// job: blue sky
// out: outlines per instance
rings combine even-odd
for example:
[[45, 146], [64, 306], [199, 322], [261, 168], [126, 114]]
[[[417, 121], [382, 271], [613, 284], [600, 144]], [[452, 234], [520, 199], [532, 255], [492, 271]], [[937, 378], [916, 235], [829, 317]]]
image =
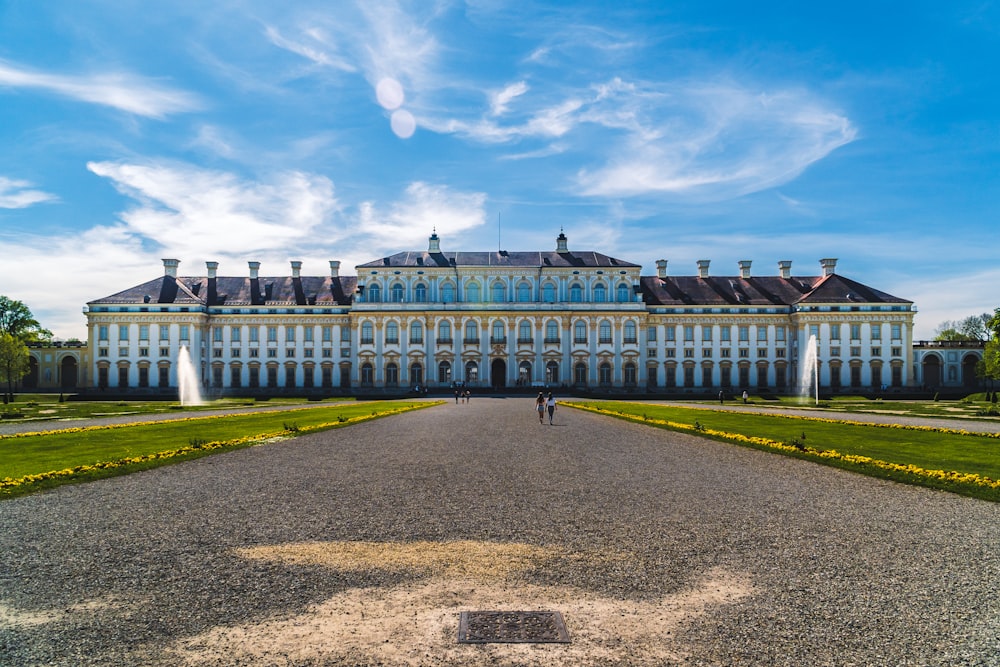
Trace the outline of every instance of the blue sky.
[[636, 2], [605, 3], [308, 1], [0, 0], [0, 293], [23, 301], [58, 338], [86, 336], [83, 304], [162, 274], [161, 257], [179, 258], [181, 275], [205, 275], [204, 261], [220, 261], [219, 275], [247, 275], [247, 260], [260, 261], [262, 275], [289, 275], [289, 260], [302, 260], [304, 275], [326, 275], [331, 258], [343, 261], [343, 270], [399, 250], [424, 249], [435, 227], [444, 250], [550, 250], [562, 228], [573, 250], [593, 249], [643, 265], [647, 275], [663, 257], [673, 275], [694, 275], [698, 259], [710, 259], [712, 275], [736, 275], [738, 260], [752, 259], [754, 275], [776, 275], [778, 260], [793, 260], [793, 275], [818, 275], [820, 257], [838, 257], [838, 273], [918, 303], [917, 338], [930, 338], [940, 323], [1000, 307], [1000, 244], [996, 233], [1000, 199], [1000, 9], [996, 2]]

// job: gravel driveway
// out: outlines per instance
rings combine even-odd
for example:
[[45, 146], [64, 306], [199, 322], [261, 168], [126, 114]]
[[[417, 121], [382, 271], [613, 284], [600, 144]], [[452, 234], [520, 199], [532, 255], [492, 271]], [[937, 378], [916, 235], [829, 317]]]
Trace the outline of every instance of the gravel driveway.
[[[468, 404], [442, 406], [149, 471], [0, 502], [0, 665], [1000, 665], [1000, 505], [859, 476], [814, 464], [563, 408], [552, 426], [539, 424], [530, 399], [477, 398]], [[571, 638], [570, 644], [457, 644], [458, 612], [469, 610], [561, 610]]]

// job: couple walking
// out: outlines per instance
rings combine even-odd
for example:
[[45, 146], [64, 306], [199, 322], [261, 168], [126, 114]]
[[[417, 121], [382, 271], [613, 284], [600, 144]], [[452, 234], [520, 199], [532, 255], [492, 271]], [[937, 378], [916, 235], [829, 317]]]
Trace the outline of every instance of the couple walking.
[[549, 424], [552, 425], [554, 413], [556, 409], [556, 401], [551, 391], [546, 396], [540, 391], [535, 401], [535, 407], [539, 420], [540, 424], [544, 423], [544, 417], [546, 410], [548, 413]]

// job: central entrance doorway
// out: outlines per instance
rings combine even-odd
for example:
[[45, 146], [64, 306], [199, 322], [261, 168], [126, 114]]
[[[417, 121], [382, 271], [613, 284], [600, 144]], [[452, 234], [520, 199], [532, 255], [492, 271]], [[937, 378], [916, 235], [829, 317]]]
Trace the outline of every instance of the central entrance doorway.
[[505, 379], [506, 377], [506, 362], [502, 359], [494, 359], [491, 364], [491, 374], [490, 372], [491, 385], [493, 389], [503, 389], [506, 385]]

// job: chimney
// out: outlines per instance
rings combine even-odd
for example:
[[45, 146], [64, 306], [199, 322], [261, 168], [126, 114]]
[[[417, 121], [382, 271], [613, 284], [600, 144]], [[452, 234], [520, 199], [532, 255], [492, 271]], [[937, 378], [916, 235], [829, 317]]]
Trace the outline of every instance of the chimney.
[[783, 260], [778, 262], [780, 277], [784, 279], [791, 279], [791, 268], [792, 262], [788, 260]]
[[557, 238], [557, 253], [568, 253], [568, 240], [564, 233], [563, 233], [561, 229], [559, 236]]
[[339, 276], [340, 260], [329, 260], [330, 269], [330, 273], [332, 278], [338, 278]]
[[709, 270], [710, 260], [698, 260], [697, 263], [700, 278], [709, 278]]
[[250, 273], [250, 280], [257, 280], [259, 276], [260, 261], [255, 261], [248, 262]]
[[749, 279], [751, 276], [751, 260], [740, 260], [738, 264], [740, 271], [740, 275], [742, 279]]
[[177, 276], [177, 270], [180, 260], [174, 259], [162, 259], [163, 264], [164, 268], [164, 272], [165, 276], [176, 278]]
[[825, 277], [834, 274], [836, 269], [837, 259], [835, 258], [825, 258], [820, 260], [821, 265], [823, 270], [823, 276]]
[[211, 261], [207, 261], [206, 264], [208, 280], [208, 287], [207, 304], [211, 306], [216, 304], [218, 295], [217, 290], [217, 274], [218, 262]]
[[668, 260], [664, 259], [656, 260], [657, 273], [658, 277], [662, 279], [667, 277], [667, 270]]
[[299, 279], [300, 277], [302, 262], [300, 261], [291, 261], [292, 279]]
[[435, 229], [432, 234], [429, 238], [429, 242], [428, 253], [440, 253], [440, 241]]
[[214, 280], [217, 276], [218, 262], [211, 261], [207, 261], [206, 264], [207, 272], [207, 276], [210, 280]]

